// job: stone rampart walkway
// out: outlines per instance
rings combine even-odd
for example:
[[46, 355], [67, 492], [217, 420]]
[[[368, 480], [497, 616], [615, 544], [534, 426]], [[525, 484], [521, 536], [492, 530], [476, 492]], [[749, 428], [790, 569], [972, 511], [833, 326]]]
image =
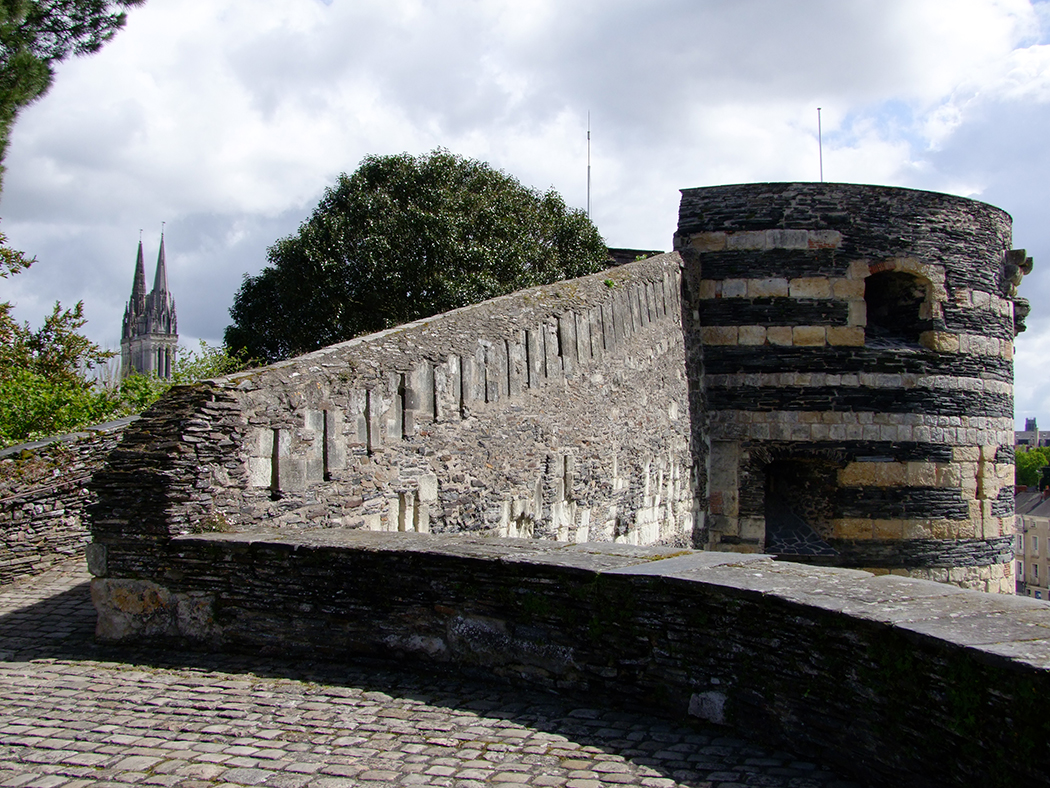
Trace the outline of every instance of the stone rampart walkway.
[[75, 561], [37, 577], [0, 587], [0, 788], [72, 788], [137, 784], [196, 788], [235, 785], [281, 788], [341, 788], [345, 786], [540, 786], [584, 788], [618, 785], [706, 788], [749, 786], [796, 788], [858, 788], [809, 762], [735, 738], [722, 728], [685, 725], [654, 717], [580, 705], [580, 701], [446, 676], [360, 666], [306, 664], [254, 657], [120, 650], [95, 644], [87, 572]]

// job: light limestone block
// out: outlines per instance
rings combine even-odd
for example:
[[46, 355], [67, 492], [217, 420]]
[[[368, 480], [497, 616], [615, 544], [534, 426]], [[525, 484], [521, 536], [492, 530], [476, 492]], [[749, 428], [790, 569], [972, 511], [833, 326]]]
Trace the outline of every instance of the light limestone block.
[[[575, 375], [578, 364], [578, 355], [575, 314], [570, 312], [557, 317], [558, 346], [565, 376], [570, 377]], [[506, 385], [504, 381], [503, 388]]]
[[727, 279], [722, 282], [721, 291], [722, 297], [726, 298], [745, 297], [747, 294], [748, 284], [748, 280], [742, 279]]
[[871, 272], [868, 260], [855, 260], [851, 262], [847, 274], [847, 278], [857, 280], [864, 280]]
[[764, 278], [762, 279], [753, 279], [747, 280], [747, 296], [750, 298], [773, 297], [787, 297], [789, 293], [788, 279], [784, 278]]
[[904, 486], [907, 476], [907, 466], [903, 463], [853, 462], [838, 471], [838, 481], [841, 486]]
[[869, 540], [873, 538], [873, 521], [867, 519], [855, 518], [841, 518], [832, 521], [832, 537], [840, 539], [863, 540]]
[[249, 482], [251, 486], [263, 488], [270, 486], [272, 479], [272, 461], [270, 457], [250, 457], [248, 461]]
[[699, 287], [698, 294], [700, 299], [713, 299], [719, 297], [721, 288], [721, 280], [701, 280]]
[[[512, 397], [520, 396], [527, 386], [528, 377], [526, 341], [525, 331], [518, 331], [514, 336], [506, 341], [507, 353], [507, 360], [508, 394]], [[587, 351], [589, 355], [589, 335]]]
[[761, 518], [752, 518], [747, 517], [739, 519], [739, 536], [743, 539], [764, 541], [765, 535], [765, 521]]
[[900, 520], [873, 520], [872, 527], [873, 538], [878, 539], [891, 539], [898, 540], [903, 538], [904, 526], [904, 521]]
[[308, 480], [308, 472], [306, 459], [301, 457], [282, 457], [279, 462], [279, 489], [283, 492], [294, 492], [301, 491], [306, 488]]
[[826, 339], [825, 328], [822, 326], [796, 326], [792, 328], [793, 342], [794, 346], [824, 346]]
[[766, 328], [762, 326], [740, 326], [738, 334], [738, 342], [742, 345], [764, 345], [766, 341]]
[[865, 329], [857, 326], [831, 326], [827, 328], [827, 344], [834, 346], [843, 346], [862, 347], [865, 343]]
[[809, 232], [805, 230], [791, 229], [775, 229], [766, 231], [766, 249], [809, 249]]
[[960, 352], [960, 338], [958, 335], [945, 332], [935, 331], [925, 331], [920, 336], [920, 344], [927, 348], [936, 352], [956, 353]]
[[[453, 355], [444, 362], [434, 367], [434, 379], [436, 420], [440, 422], [457, 421], [462, 417], [460, 403], [462, 392], [462, 388], [459, 356]], [[358, 440], [363, 444], [367, 437], [362, 435], [359, 428]]]
[[793, 331], [791, 326], [774, 326], [772, 327], [767, 327], [766, 333], [768, 344], [775, 345], [789, 346], [793, 344]]
[[270, 428], [263, 428], [255, 431], [255, 449], [254, 454], [258, 457], [263, 457], [268, 460], [272, 456], [274, 431]]
[[849, 302], [848, 309], [848, 324], [851, 326], [866, 326], [866, 302], [862, 300], [854, 300]]
[[831, 281], [832, 296], [844, 300], [854, 300], [863, 299], [865, 290], [865, 279], [835, 279]]
[[738, 342], [738, 328], [734, 326], [706, 326], [701, 329], [702, 343], [712, 345], [736, 345]]
[[726, 249], [733, 250], [764, 250], [766, 247], [766, 231], [743, 231], [729, 234], [726, 237]]
[[821, 249], [838, 248], [842, 241], [843, 236], [838, 230], [810, 230], [808, 233], [808, 249]]
[[690, 238], [690, 245], [696, 250], [700, 252], [706, 252], [721, 251], [726, 248], [726, 232], [704, 232], [695, 234]]
[[902, 520], [903, 530], [902, 539], [928, 539], [932, 538], [932, 527], [927, 521], [919, 520]]
[[827, 278], [821, 277], [802, 277], [790, 280], [789, 285], [789, 296], [796, 298], [811, 298], [818, 299], [830, 298], [831, 294], [831, 283]]
[[[586, 365], [591, 359], [591, 348], [590, 323], [586, 314], [573, 314], [576, 324], [577, 354], [577, 358], [581, 366]], [[519, 392], [511, 391], [512, 396]], [[508, 348], [512, 347], [509, 342]], [[513, 382], [513, 375], [511, 379]]]
[[[542, 325], [542, 331], [544, 343], [545, 369], [545, 375], [548, 380], [555, 380], [561, 378], [563, 374], [562, 361], [559, 344], [558, 318], [552, 318]], [[617, 307], [623, 311], [627, 304], [618, 304], [614, 299], [613, 306], [615, 319]]]
[[908, 486], [915, 486], [932, 487], [937, 486], [937, 468], [935, 464], [924, 462], [914, 462], [907, 462], [907, 475], [906, 482]]

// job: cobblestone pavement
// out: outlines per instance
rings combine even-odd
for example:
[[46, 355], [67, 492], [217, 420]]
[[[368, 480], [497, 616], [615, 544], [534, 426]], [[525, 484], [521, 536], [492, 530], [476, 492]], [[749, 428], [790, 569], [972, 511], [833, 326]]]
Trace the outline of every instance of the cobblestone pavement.
[[87, 573], [72, 561], [41, 576], [0, 587], [0, 788], [49, 788], [135, 784], [200, 788], [223, 785], [268, 786], [275, 788], [341, 788], [345, 786], [562, 786], [576, 788], [629, 785], [651, 788], [757, 786], [795, 788], [858, 788], [810, 762], [736, 738], [722, 728], [690, 725], [641, 714], [587, 707], [578, 700], [469, 679], [361, 665], [307, 664], [254, 657], [120, 650], [95, 644]]

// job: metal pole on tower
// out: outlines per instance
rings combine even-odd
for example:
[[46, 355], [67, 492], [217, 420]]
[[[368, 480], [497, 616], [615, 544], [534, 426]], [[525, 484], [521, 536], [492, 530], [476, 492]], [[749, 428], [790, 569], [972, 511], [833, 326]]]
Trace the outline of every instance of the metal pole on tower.
[[820, 107], [817, 108], [818, 116], [818, 151], [819, 159], [820, 181], [823, 184], [822, 146], [821, 112]]
[[587, 217], [590, 218], [591, 208], [591, 143], [590, 114], [588, 110], [587, 117]]

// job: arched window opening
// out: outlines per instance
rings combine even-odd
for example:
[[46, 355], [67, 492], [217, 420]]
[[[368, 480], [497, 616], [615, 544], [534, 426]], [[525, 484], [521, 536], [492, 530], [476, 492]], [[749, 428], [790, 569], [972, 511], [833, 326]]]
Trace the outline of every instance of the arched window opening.
[[867, 317], [866, 336], [869, 340], [912, 343], [918, 343], [921, 333], [930, 328], [930, 321], [923, 316], [923, 308], [927, 295], [926, 284], [919, 278], [909, 273], [897, 271], [886, 271], [871, 275], [865, 281], [865, 297]]
[[838, 554], [825, 540], [831, 535], [834, 512], [834, 495], [837, 485], [837, 467], [829, 461], [799, 458], [773, 461], [766, 468], [765, 498], [766, 552], [783, 556], [828, 556]]

